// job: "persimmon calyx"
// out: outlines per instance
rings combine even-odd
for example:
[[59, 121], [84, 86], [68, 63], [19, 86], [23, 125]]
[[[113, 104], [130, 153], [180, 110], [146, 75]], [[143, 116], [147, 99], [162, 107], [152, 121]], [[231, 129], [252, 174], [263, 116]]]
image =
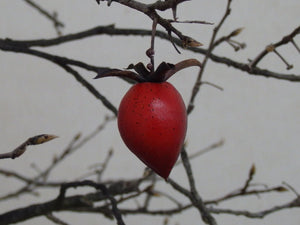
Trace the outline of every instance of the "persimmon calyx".
[[[187, 59], [175, 64], [168, 63], [164, 62], [161, 63], [154, 72], [150, 72], [144, 65], [144, 64], [140, 62], [136, 64], [130, 64], [125, 70], [113, 69], [99, 69], [97, 76], [94, 79], [113, 76], [127, 78], [134, 81], [139, 83], [146, 82], [162, 82], [167, 81], [170, 77], [176, 73], [181, 70], [190, 67], [195, 66], [202, 67], [201, 63], [196, 59]], [[134, 72], [129, 70], [134, 70]]]

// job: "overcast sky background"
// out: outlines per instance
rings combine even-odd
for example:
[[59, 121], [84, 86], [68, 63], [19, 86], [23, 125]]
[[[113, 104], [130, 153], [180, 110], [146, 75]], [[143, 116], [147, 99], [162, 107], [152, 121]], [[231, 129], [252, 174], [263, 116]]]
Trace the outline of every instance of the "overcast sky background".
[[[300, 192], [299, 166], [300, 150], [300, 92], [299, 83], [294, 83], [250, 75], [209, 61], [202, 80], [211, 82], [224, 88], [222, 92], [210, 86], [202, 86], [196, 101], [196, 107], [189, 118], [187, 137], [189, 154], [193, 153], [221, 139], [225, 140], [224, 146], [193, 161], [193, 167], [199, 191], [204, 200], [219, 197], [244, 184], [250, 167], [254, 163], [257, 169], [254, 182], [275, 186], [285, 181]], [[78, 132], [87, 135], [99, 125], [110, 112], [70, 75], [60, 68], [45, 60], [25, 55], [0, 51], [0, 140], [1, 152], [10, 151], [29, 137], [43, 133], [55, 134], [61, 138], [41, 146], [33, 147], [18, 160], [2, 160], [0, 167], [13, 170], [29, 176], [35, 174], [31, 164], [44, 168], [50, 163], [54, 155], [58, 155]], [[239, 1], [233, 0], [231, 14], [222, 28], [219, 35], [227, 35], [236, 28], [244, 27], [243, 32], [235, 39], [247, 43], [247, 49], [235, 53], [230, 46], [225, 44], [216, 49], [215, 54], [230, 57], [238, 61], [244, 62], [255, 57], [268, 45], [279, 40], [299, 25], [300, 0], [267, 0]], [[121, 141], [115, 121], [109, 123], [104, 131], [54, 170], [50, 180], [66, 179], [70, 181], [85, 173], [90, 165], [103, 161], [109, 149], [114, 148], [114, 155], [104, 175], [104, 179], [122, 178], [135, 178], [143, 173], [144, 165], [132, 155]], [[115, 3], [108, 7], [102, 1], [99, 7], [95, 1], [65, 0], [40, 1], [35, 1], [50, 11], [58, 11], [58, 17], [65, 25], [63, 34], [73, 33], [91, 28], [95, 26], [113, 24], [121, 28], [138, 28], [151, 29], [151, 21], [145, 15]], [[47, 52], [80, 60], [92, 65], [125, 68], [131, 63], [148, 62], [145, 53], [150, 44], [150, 37], [122, 37], [96, 36], [80, 41], [76, 41], [42, 50]], [[22, 1], [12, 0], [0, 0], [0, 37], [25, 40], [56, 37], [52, 23]], [[179, 20], [204, 20], [217, 24], [224, 13], [226, 0], [199, 1], [193, 0], [180, 5], [178, 9]], [[298, 225], [300, 221], [299, 209], [285, 210], [269, 216], [262, 220], [223, 215], [216, 215], [217, 222], [223, 225], [241, 224], [246, 225]], [[275, 194], [259, 198], [255, 197], [232, 201], [219, 206], [226, 208], [243, 209], [257, 211], [287, 202], [296, 197], [291, 193]], [[78, 71], [117, 107], [130, 85], [116, 78], [93, 80], [95, 74], [82, 70]], [[300, 74], [300, 57], [295, 48], [290, 44], [278, 49], [295, 68], [286, 72], [285, 65], [273, 54], [269, 54], [258, 66], [283, 73]], [[170, 43], [156, 38], [156, 63], [163, 61], [174, 63], [192, 57], [202, 60], [203, 56], [192, 53], [187, 50], [181, 50], [182, 54], [178, 54]], [[180, 72], [169, 80], [178, 89], [187, 104], [190, 97], [192, 87], [197, 75], [197, 69], [191, 68]], [[180, 24], [176, 25], [185, 35], [190, 36], [208, 46], [213, 27], [208, 25]], [[40, 202], [53, 199], [58, 193], [45, 190], [40, 198], [28, 195], [17, 200], [0, 202], [0, 213], [35, 202]], [[61, 218], [72, 224], [116, 224], [98, 215], [89, 215], [62, 213]], [[171, 218], [170, 224], [202, 224], [199, 214], [195, 209]], [[142, 219], [144, 225], [162, 224], [163, 217], [128, 216], [124, 218], [126, 224], [141, 224]], [[15, 189], [19, 183], [14, 180], [0, 176], [0, 196]], [[183, 184], [187, 184], [183, 168], [179, 166], [172, 171], [170, 177]], [[22, 223], [25, 224], [52, 224], [46, 219], [41, 217]], [[157, 202], [157, 207], [167, 206], [167, 202]], [[159, 186], [163, 189], [168, 185], [162, 182]], [[300, 46], [300, 37], [294, 39]], [[164, 16], [171, 16], [171, 12], [165, 12]]]

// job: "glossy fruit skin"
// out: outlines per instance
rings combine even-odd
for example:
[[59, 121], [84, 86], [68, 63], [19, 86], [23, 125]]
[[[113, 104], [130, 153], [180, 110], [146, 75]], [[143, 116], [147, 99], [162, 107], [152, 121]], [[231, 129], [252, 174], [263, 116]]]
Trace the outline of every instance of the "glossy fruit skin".
[[120, 104], [118, 115], [118, 126], [122, 139], [130, 150], [141, 160], [163, 178], [167, 179], [177, 159], [183, 145], [187, 128], [187, 116], [184, 102], [180, 94], [170, 83], [166, 82], [157, 83], [151, 82], [137, 83], [127, 91]]

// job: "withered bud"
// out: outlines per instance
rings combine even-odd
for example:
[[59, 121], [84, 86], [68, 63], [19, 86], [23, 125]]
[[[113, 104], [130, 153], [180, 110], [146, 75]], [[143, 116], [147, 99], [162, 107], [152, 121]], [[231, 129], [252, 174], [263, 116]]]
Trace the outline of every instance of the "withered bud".
[[280, 192], [284, 192], [288, 191], [288, 189], [282, 186], [280, 186], [276, 188], [276, 191]]
[[252, 177], [256, 172], [256, 168], [254, 164], [251, 166], [251, 168], [249, 172], [249, 176]]
[[146, 54], [149, 58], [154, 56], [155, 52], [154, 49], [150, 48], [146, 51]]
[[203, 44], [189, 37], [186, 37], [183, 41], [183, 47], [198, 47], [203, 45]]
[[152, 71], [153, 69], [153, 64], [149, 63], [148, 63], [146, 67], [147, 67], [148, 70]]
[[244, 27], [240, 28], [238, 28], [232, 32], [230, 36], [232, 37], [235, 36], [239, 35], [242, 31], [243, 31]]

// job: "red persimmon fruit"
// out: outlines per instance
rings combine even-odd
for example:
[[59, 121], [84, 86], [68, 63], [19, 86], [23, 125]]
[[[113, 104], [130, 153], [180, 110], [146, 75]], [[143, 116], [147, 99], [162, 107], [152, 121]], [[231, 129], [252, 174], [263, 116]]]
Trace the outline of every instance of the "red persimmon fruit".
[[137, 73], [128, 70], [108, 69], [100, 70], [96, 78], [111, 76], [118, 76], [139, 82], [133, 85], [125, 95], [120, 104], [118, 114], [118, 126], [121, 137], [128, 148], [145, 164], [164, 179], [167, 179], [179, 155], [184, 142], [187, 128], [187, 114], [185, 104], [179, 92], [175, 89], [173, 85], [166, 81], [170, 77], [178, 71], [187, 67], [194, 66], [201, 66], [200, 62], [194, 59], [188, 59], [174, 65], [164, 62], [160, 64], [156, 70], [151, 72], [142, 64], [130, 65], [127, 69], [134, 69]]

